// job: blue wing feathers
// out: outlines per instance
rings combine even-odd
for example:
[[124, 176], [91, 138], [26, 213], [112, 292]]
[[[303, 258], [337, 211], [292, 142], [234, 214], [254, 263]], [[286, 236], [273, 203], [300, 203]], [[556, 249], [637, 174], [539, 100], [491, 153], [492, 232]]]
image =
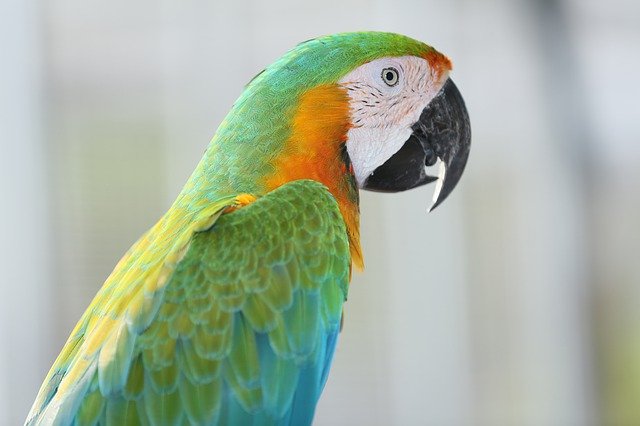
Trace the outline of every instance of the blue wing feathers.
[[222, 425], [285, 426], [300, 426], [311, 425], [315, 411], [316, 404], [325, 385], [336, 345], [339, 331], [337, 327], [323, 333], [313, 358], [302, 368], [297, 368], [292, 360], [290, 364], [281, 365], [283, 361], [272, 352], [267, 334], [258, 334], [256, 338], [259, 348], [263, 378], [263, 383], [273, 383], [273, 375], [279, 375], [278, 388], [263, 387], [264, 407], [256, 413], [248, 413], [235, 398], [233, 392], [229, 389], [225, 389], [225, 395], [219, 420]]

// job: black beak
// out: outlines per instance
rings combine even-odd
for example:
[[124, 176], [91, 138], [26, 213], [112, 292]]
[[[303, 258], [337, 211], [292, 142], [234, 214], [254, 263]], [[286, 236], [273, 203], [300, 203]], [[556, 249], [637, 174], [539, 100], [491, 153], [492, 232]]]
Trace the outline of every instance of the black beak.
[[[400, 150], [369, 176], [363, 185], [364, 189], [383, 192], [398, 192], [414, 188], [438, 180], [430, 212], [441, 203], [453, 191], [463, 172], [469, 155], [471, 136], [469, 117], [462, 97], [452, 80], [448, 79], [440, 91], [423, 111], [418, 122], [412, 126], [413, 133]], [[434, 165], [439, 158], [442, 162], [438, 178], [426, 174], [426, 167]]]

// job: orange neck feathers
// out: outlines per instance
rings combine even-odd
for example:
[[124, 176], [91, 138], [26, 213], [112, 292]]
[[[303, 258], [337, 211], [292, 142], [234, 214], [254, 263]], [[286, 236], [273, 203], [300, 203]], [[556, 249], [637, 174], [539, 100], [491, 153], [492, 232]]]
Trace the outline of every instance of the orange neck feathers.
[[358, 192], [352, 172], [344, 159], [344, 152], [347, 132], [351, 125], [348, 97], [345, 90], [336, 85], [322, 85], [306, 92], [301, 96], [297, 110], [293, 118], [291, 135], [286, 141], [283, 149], [273, 162], [274, 173], [267, 177], [266, 186], [269, 191], [291, 181], [301, 179], [312, 179], [322, 183], [327, 187], [336, 199], [345, 222], [349, 238], [352, 261], [357, 267], [362, 268], [363, 262], [360, 245]]

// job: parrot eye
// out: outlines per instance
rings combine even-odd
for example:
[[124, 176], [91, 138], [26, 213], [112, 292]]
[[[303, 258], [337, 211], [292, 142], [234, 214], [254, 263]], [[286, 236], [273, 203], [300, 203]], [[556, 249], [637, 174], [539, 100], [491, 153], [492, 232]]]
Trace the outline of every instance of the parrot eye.
[[390, 67], [382, 70], [382, 72], [381, 76], [383, 80], [388, 86], [392, 87], [396, 85], [398, 83], [399, 79], [399, 75], [398, 70], [392, 67]]

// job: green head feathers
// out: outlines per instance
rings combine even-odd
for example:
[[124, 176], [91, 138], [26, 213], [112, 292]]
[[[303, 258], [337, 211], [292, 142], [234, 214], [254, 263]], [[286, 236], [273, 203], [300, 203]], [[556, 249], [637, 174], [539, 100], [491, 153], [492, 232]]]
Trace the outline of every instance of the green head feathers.
[[365, 63], [382, 57], [409, 56], [425, 57], [438, 52], [431, 47], [423, 43], [399, 34], [380, 32], [353, 32], [325, 36], [303, 42], [280, 58], [252, 80], [238, 103], [241, 103], [258, 91], [269, 90], [274, 94], [285, 94], [289, 92], [296, 94], [322, 84], [332, 84], [352, 70]]

